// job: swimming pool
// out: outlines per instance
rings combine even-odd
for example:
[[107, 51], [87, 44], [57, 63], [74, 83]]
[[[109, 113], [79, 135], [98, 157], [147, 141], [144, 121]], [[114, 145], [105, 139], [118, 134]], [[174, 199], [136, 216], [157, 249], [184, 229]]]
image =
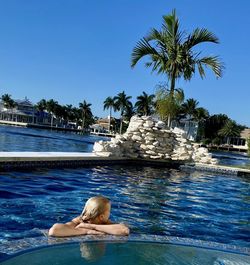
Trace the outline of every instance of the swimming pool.
[[46, 169], [18, 172], [13, 171], [0, 174], [0, 241], [2, 245], [0, 252], [3, 252], [3, 245], [17, 239], [38, 237], [42, 236], [41, 230], [48, 229], [54, 222], [66, 222], [80, 213], [83, 205], [87, 198], [99, 194], [109, 197], [112, 202], [111, 219], [117, 222], [124, 222], [129, 225], [133, 234], [160, 235], [195, 239], [247, 247], [250, 246], [250, 236], [249, 232], [250, 224], [249, 198], [250, 184], [249, 179], [230, 175], [214, 175], [198, 172], [188, 173], [169, 169], [146, 167], [114, 166], [110, 167], [95, 167], [71, 169]]
[[98, 242], [86, 242], [66, 244], [62, 245], [35, 249], [31, 251], [19, 254], [1, 263], [3, 265], [47, 265], [58, 264], [62, 265], [103, 264], [115, 264], [117, 265], [122, 264], [131, 265], [138, 264], [143, 265], [147, 264], [154, 265], [196, 265], [200, 264], [205, 265], [248, 265], [249, 256], [242, 254], [237, 254], [230, 251], [221, 251], [214, 249], [205, 247], [189, 246], [174, 244], [154, 242], [140, 242], [136, 241], [124, 242], [121, 241], [117, 242], [96, 241]]

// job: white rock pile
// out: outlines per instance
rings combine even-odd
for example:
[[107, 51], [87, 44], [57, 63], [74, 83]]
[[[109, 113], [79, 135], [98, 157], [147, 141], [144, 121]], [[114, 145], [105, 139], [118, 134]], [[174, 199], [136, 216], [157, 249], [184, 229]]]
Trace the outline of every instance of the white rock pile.
[[164, 122], [156, 120], [150, 116], [142, 116], [144, 117], [133, 116], [130, 121], [127, 131], [122, 135], [117, 134], [116, 137], [111, 139], [111, 141], [103, 141], [95, 142], [93, 149], [94, 153], [100, 156], [117, 157], [138, 158], [164, 160], [170, 160], [201, 163], [210, 164], [217, 164], [217, 160], [213, 158], [206, 148], [201, 147], [197, 144], [193, 143], [186, 138], [186, 133], [182, 130], [177, 128], [173, 129], [168, 129]]

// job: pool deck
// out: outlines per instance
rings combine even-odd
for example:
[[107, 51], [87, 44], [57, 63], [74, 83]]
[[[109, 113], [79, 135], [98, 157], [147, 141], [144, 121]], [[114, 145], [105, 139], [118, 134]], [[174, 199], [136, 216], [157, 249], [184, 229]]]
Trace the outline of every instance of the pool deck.
[[93, 153], [71, 152], [0, 152], [0, 170], [11, 170], [42, 167], [46, 168], [61, 167], [74, 167], [87, 166], [110, 165], [116, 165], [120, 164], [129, 165], [140, 165], [157, 166], [173, 168], [179, 168], [183, 170], [194, 170], [206, 172], [210, 172], [234, 175], [243, 176], [250, 176], [250, 170], [226, 166], [205, 164], [183, 163], [182, 161], [160, 160], [133, 159], [121, 157], [117, 158], [105, 156], [99, 156]]

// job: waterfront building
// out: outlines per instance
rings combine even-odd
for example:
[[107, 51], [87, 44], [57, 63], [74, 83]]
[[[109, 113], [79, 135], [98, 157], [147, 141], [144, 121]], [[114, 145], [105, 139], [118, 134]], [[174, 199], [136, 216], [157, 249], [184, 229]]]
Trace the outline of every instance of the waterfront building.
[[3, 101], [0, 101], [0, 120], [21, 123], [35, 123], [36, 115], [36, 111], [33, 103], [30, 101], [25, 97], [25, 99], [23, 100], [15, 100], [16, 105], [12, 108], [6, 108]]
[[[41, 125], [50, 126], [51, 124], [52, 114], [49, 113], [45, 111], [37, 111], [34, 104], [26, 97], [22, 100], [19, 99], [15, 100], [14, 99], [15, 105], [13, 108], [7, 108], [2, 100], [1, 102], [0, 100], [0, 123], [10, 124], [17, 125], [38, 124]], [[56, 123], [56, 120], [54, 116], [54, 123]]]
[[188, 139], [192, 141], [195, 141], [197, 137], [198, 127], [199, 129], [199, 123], [195, 121], [188, 119], [184, 118], [177, 121], [172, 121], [171, 126], [173, 128], [177, 127], [177, 128], [181, 129], [186, 132], [187, 138]]

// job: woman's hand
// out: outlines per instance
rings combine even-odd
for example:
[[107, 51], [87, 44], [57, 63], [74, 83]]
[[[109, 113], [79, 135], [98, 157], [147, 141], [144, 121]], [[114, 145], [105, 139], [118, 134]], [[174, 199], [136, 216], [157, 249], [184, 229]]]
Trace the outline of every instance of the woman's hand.
[[126, 225], [122, 224], [105, 224], [107, 225], [97, 224], [81, 223], [75, 227], [77, 228], [75, 229], [86, 229], [101, 232], [106, 234], [117, 235], [122, 235], [126, 236], [130, 233], [129, 229]]

